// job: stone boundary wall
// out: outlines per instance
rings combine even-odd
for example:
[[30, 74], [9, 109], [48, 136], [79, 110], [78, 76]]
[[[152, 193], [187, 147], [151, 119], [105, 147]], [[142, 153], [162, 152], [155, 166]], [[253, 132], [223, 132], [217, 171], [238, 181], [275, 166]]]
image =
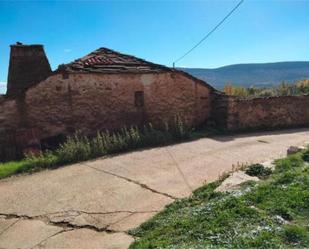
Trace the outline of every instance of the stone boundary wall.
[[226, 128], [230, 130], [239, 130], [270, 129], [288, 127], [294, 127], [309, 126], [309, 95], [304, 95], [302, 96], [286, 96], [263, 98], [259, 98], [248, 100], [240, 100], [233, 97], [229, 96], [225, 106], [227, 111], [226, 118]]
[[221, 92], [213, 92], [212, 95], [211, 111], [210, 116], [210, 124], [215, 126], [218, 127], [226, 128], [227, 126], [228, 114], [228, 110], [229, 102], [231, 101], [232, 97], [225, 94]]

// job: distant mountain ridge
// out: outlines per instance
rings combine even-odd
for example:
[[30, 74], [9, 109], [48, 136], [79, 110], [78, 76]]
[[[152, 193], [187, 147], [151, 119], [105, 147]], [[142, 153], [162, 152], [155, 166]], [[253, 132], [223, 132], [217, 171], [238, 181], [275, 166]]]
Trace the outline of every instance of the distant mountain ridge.
[[224, 85], [230, 83], [234, 85], [242, 86], [247, 87], [253, 86], [260, 87], [267, 87], [274, 86], [279, 84], [283, 81], [290, 82], [307, 78], [309, 78], [309, 61], [295, 61], [293, 62], [286, 62], [264, 63], [240, 64], [235, 64], [213, 69], [193, 68], [179, 68], [179, 69], [191, 74], [196, 77], [201, 79], [218, 89], [223, 89]]

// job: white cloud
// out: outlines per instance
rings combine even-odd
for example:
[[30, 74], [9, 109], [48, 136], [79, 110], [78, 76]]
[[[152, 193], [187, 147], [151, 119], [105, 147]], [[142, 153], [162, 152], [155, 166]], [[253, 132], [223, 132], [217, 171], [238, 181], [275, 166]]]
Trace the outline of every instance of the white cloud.
[[0, 82], [0, 95], [3, 94], [5, 94], [7, 87], [7, 82]]
[[0, 87], [2, 88], [6, 88], [7, 86], [7, 82], [0, 82]]
[[67, 49], [64, 49], [65, 54], [66, 53], [69, 53], [73, 50], [71, 49], [65, 48]]

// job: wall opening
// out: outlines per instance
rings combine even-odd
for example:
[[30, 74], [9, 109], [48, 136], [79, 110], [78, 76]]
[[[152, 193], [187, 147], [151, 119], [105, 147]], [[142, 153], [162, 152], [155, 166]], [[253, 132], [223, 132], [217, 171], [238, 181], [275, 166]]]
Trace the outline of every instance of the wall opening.
[[135, 106], [138, 107], [143, 107], [144, 105], [144, 92], [142, 91], [136, 91], [135, 94]]
[[45, 138], [41, 140], [40, 141], [42, 150], [53, 150], [57, 149], [60, 145], [61, 144], [65, 142], [66, 138], [64, 134], [58, 134], [58, 135], [50, 137]]
[[62, 73], [62, 79], [69, 79], [69, 73], [65, 71], [63, 72]]

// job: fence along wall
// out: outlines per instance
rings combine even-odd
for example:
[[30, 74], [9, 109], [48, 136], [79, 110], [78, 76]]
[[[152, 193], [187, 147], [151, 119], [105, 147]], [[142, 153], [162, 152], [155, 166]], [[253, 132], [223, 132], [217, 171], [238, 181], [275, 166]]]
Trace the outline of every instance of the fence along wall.
[[227, 104], [227, 114], [226, 127], [231, 130], [270, 129], [284, 127], [292, 127], [309, 126], [309, 95], [302, 96], [286, 96], [280, 97], [258, 98], [250, 100], [238, 100], [230, 96]]

